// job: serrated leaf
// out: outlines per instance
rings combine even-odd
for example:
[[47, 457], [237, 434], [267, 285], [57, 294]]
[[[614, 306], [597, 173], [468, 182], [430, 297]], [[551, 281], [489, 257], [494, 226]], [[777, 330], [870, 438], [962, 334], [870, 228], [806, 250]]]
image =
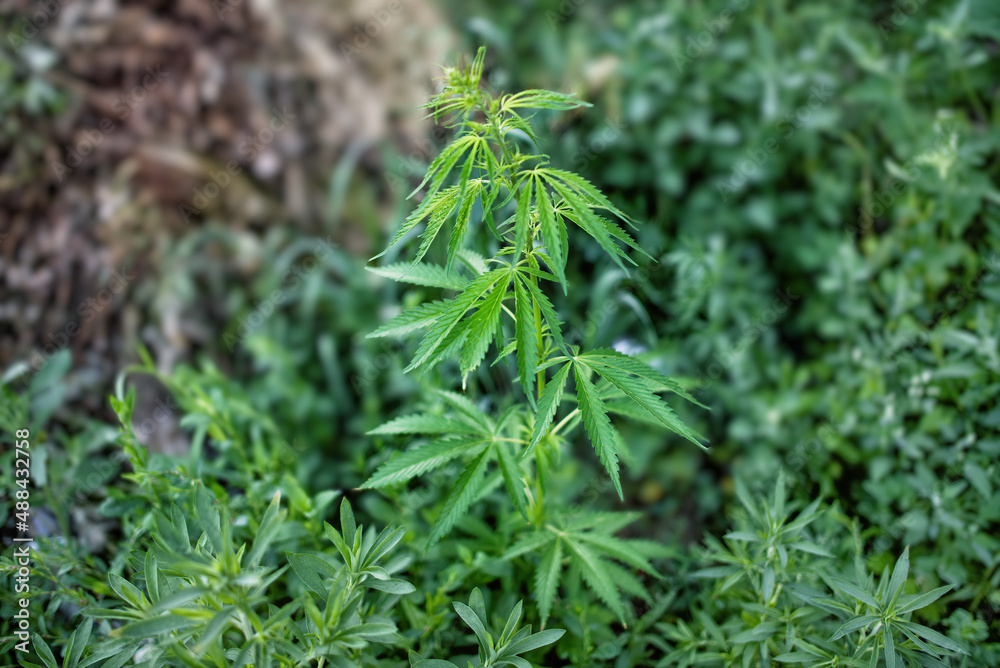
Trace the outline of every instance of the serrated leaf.
[[540, 178], [536, 176], [537, 186], [537, 207], [539, 218], [539, 226], [543, 242], [549, 256], [552, 260], [550, 267], [566, 294], [568, 288], [565, 276], [566, 257], [563, 252], [561, 230], [564, 226], [557, 218], [554, 207]]
[[474, 427], [462, 421], [436, 415], [424, 414], [414, 414], [393, 419], [368, 432], [368, 435], [428, 434], [472, 434], [483, 433], [483, 429]]
[[514, 280], [515, 304], [515, 339], [517, 351], [517, 361], [518, 375], [522, 390], [528, 398], [533, 400], [532, 384], [538, 363], [537, 331], [532, 304], [527, 288], [522, 284], [522, 279]]
[[567, 540], [572, 558], [577, 564], [584, 580], [587, 584], [611, 609], [624, 622], [624, 609], [617, 588], [602, 565], [597, 555], [588, 547], [575, 541]]
[[546, 385], [538, 401], [538, 409], [534, 419], [532, 438], [523, 456], [529, 455], [547, 432], [552, 423], [563, 396], [570, 369], [572, 363], [566, 362]]
[[617, 435], [607, 415], [607, 410], [594, 384], [587, 377], [589, 368], [581, 364], [573, 362], [577, 392], [577, 399], [584, 425], [593, 446], [602, 464], [612, 480], [620, 499], [623, 499], [619, 473]]
[[458, 520], [467, 510], [482, 489], [485, 481], [484, 473], [492, 450], [487, 448], [468, 465], [449, 494], [442, 512], [432, 529], [428, 542], [428, 547], [434, 544], [447, 534]]
[[541, 561], [535, 572], [535, 592], [538, 599], [539, 612], [541, 619], [541, 624], [543, 628], [551, 611], [562, 569], [562, 541], [557, 537], [543, 554]]
[[517, 204], [515, 212], [515, 232], [514, 255], [513, 263], [517, 262], [525, 250], [530, 233], [531, 221], [531, 200], [533, 180], [529, 178], [522, 178], [521, 183], [521, 189], [517, 194]]
[[419, 345], [412, 361], [405, 371], [413, 371], [429, 363], [440, 349], [454, 343], [454, 339], [449, 337], [469, 310], [481, 297], [487, 293], [504, 277], [509, 275], [508, 270], [498, 269], [489, 272], [472, 280], [459, 296], [450, 301], [439, 317], [431, 326]]
[[425, 474], [463, 455], [476, 452], [489, 441], [479, 437], [467, 437], [465, 438], [447, 438], [398, 454], [384, 464], [363, 484], [361, 488], [377, 488], [395, 485]]
[[697, 434], [683, 423], [669, 407], [652, 390], [645, 378], [631, 373], [618, 364], [619, 360], [608, 356], [592, 356], [583, 355], [573, 358], [576, 362], [584, 364], [610, 383], [663, 426], [701, 447], [705, 447], [700, 441]]
[[525, 520], [529, 519], [522, 475], [516, 460], [510, 450], [510, 445], [505, 442], [498, 442], [494, 444], [497, 452], [500, 469], [508, 495], [520, 514]]
[[502, 285], [497, 284], [483, 302], [481, 306], [469, 320], [467, 334], [460, 362], [463, 373], [467, 373], [477, 368], [484, 358], [489, 345], [490, 341], [496, 338], [501, 328], [501, 306], [506, 294], [506, 284]]
[[518, 108], [528, 108], [562, 110], [567, 110], [582, 107], [589, 107], [593, 105], [571, 95], [540, 89], [528, 89], [512, 95], [504, 96], [501, 107], [506, 110]]
[[[468, 175], [463, 172], [463, 185], [464, 189], [461, 194], [462, 200], [449, 241], [446, 269], [450, 272], [463, 242], [469, 225], [473, 204], [482, 191], [482, 182], [477, 180], [470, 182], [466, 180]], [[467, 167], [472, 165], [471, 159]]]
[[380, 276], [394, 280], [422, 286], [455, 290], [462, 290], [469, 284], [469, 279], [436, 264], [403, 262], [379, 267], [366, 267], [367, 271]]

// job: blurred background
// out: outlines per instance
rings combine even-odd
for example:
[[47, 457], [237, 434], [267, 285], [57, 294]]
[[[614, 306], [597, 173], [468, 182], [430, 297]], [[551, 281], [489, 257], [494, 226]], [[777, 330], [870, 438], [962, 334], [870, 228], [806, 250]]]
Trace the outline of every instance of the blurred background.
[[[790, 2], [786, 0], [614, 1], [273, 0], [0, 0], [0, 358], [7, 410], [24, 405], [48, 442], [47, 476], [71, 482], [50, 492], [51, 531], [67, 527], [99, 554], [112, 531], [103, 484], [75, 489], [73, 477], [111, 451], [117, 434], [108, 400], [117, 376], [148, 349], [152, 366], [176, 383], [264, 415], [300, 446], [292, 474], [305, 491], [359, 486], [382, 447], [363, 434], [419, 395], [419, 382], [401, 373], [414, 344], [364, 338], [400, 308], [432, 297], [432, 290], [392, 283], [362, 270], [414, 204], [405, 199], [449, 137], [417, 109], [436, 88], [439, 69], [486, 46], [488, 84], [499, 91], [538, 87], [578, 94], [594, 107], [538, 117], [544, 150], [556, 165], [580, 172], [640, 222], [637, 239], [655, 260], [624, 274], [593, 247], [573, 254], [567, 276], [576, 288], [559, 304], [579, 342], [647, 353], [713, 410], [677, 410], [713, 443], [707, 454], [638, 425], [622, 425], [635, 459], [625, 470], [628, 503], [644, 510], [648, 534], [684, 543], [722, 526], [735, 471], [764, 490], [782, 470], [804, 494], [823, 494], [864, 519], [866, 536], [885, 535], [887, 551], [913, 544], [914, 571], [929, 582], [955, 582], [973, 607], [994, 610], [1000, 558], [1000, 96], [1000, 5], [993, 0]], [[166, 387], [149, 375], [129, 374], [140, 390], [132, 427], [153, 453], [185, 455], [193, 439]], [[119, 475], [116, 462], [101, 480]]]

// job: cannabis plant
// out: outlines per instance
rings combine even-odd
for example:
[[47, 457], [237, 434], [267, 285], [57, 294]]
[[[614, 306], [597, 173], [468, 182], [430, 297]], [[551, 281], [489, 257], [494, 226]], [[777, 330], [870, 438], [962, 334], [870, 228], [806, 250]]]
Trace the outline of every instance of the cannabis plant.
[[[657, 550], [627, 545], [609, 534], [625, 525], [621, 517], [573, 518], [561, 505], [546, 503], [547, 482], [573, 429], [581, 423], [619, 498], [623, 498], [618, 462], [628, 451], [609, 415], [642, 419], [665, 428], [702, 447], [702, 438], [680, 420], [660, 394], [671, 393], [697, 403], [679, 384], [655, 368], [611, 348], [582, 351], [563, 334], [563, 322], [550, 296], [553, 290], [569, 292], [566, 270], [571, 240], [577, 232], [590, 236], [621, 269], [633, 263], [626, 249], [643, 252], [622, 225], [634, 225], [630, 218], [583, 177], [549, 164], [546, 156], [536, 152], [536, 136], [527, 113], [531, 110], [569, 110], [589, 105], [569, 95], [543, 90], [494, 95], [481, 87], [485, 56], [482, 48], [468, 67], [445, 70], [443, 90], [426, 105], [438, 121], [456, 132], [453, 140], [430, 165], [427, 174], [412, 195], [423, 190], [423, 200], [393, 236], [389, 249], [423, 225], [413, 260], [372, 269], [377, 274], [413, 284], [446, 290], [450, 296], [405, 310], [369, 336], [401, 336], [425, 330], [406, 371], [423, 373], [448, 360], [457, 360], [462, 376], [462, 392], [432, 388], [439, 400], [430, 410], [393, 419], [370, 433], [382, 436], [427, 436], [430, 442], [400, 452], [380, 466], [363, 486], [375, 489], [398, 485], [457, 460], [462, 468], [430, 533], [428, 546], [443, 538], [479, 499], [502, 482], [512, 505], [537, 532], [524, 535], [509, 557], [529, 551], [543, 553], [537, 574], [538, 596], [542, 620], [549, 614], [565, 555], [575, 561], [588, 585], [619, 614], [623, 613], [617, 588], [644, 589], [608, 557], [655, 575], [647, 557]], [[492, 366], [510, 360], [522, 400], [500, 402], [493, 413], [469, 397], [469, 382], [492, 350]], [[488, 260], [463, 246], [472, 229], [480, 222], [491, 233], [496, 253]], [[426, 261], [438, 236], [448, 236], [443, 265]]]

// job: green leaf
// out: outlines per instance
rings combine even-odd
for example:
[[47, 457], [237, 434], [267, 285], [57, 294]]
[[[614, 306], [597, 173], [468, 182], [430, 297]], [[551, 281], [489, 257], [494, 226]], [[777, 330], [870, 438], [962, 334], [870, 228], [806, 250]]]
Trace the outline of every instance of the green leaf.
[[505, 655], [512, 655], [519, 654], [530, 651], [555, 643], [564, 635], [565, 631], [561, 629], [549, 629], [531, 635], [510, 647], [506, 650]]
[[518, 108], [528, 108], [562, 110], [567, 110], [582, 107], [589, 107], [593, 105], [571, 95], [540, 89], [528, 89], [512, 95], [505, 96], [502, 101], [501, 108], [507, 110]]
[[461, 602], [456, 601], [452, 603], [456, 612], [468, 626], [472, 629], [480, 643], [481, 647], [488, 648], [490, 643], [487, 640], [487, 632], [482, 621], [473, 609]]
[[889, 583], [889, 587], [886, 598], [890, 607], [895, 603], [902, 591], [909, 573], [909, 545], [904, 550], [903, 554], [899, 557], [896, 563]]
[[830, 583], [837, 589], [875, 609], [881, 609], [880, 603], [868, 592], [854, 584], [838, 578], [830, 578]]
[[408, 263], [404, 262], [378, 267], [366, 267], [366, 270], [380, 276], [421, 286], [457, 290], [462, 290], [469, 284], [469, 279], [436, 264], [422, 263]]
[[565, 344], [561, 332], [561, 322], [551, 303], [538, 286], [524, 279], [523, 284], [531, 294], [532, 299], [539, 307], [543, 318], [548, 328], [549, 335], [552, 336], [554, 342], [557, 348], [565, 350]]
[[255, 535], [252, 548], [248, 556], [247, 566], [252, 568], [258, 566], [267, 548], [281, 527], [284, 513], [280, 513], [280, 490], [275, 492], [269, 505], [259, 525]]
[[919, 595], [904, 596], [898, 601], [899, 605], [895, 612], [899, 616], [928, 606], [953, 589], [955, 585], [947, 585]]
[[893, 624], [920, 637], [937, 646], [948, 651], [957, 652], [968, 655], [968, 651], [956, 642], [934, 630], [916, 623], [896, 620]]
[[539, 227], [544, 244], [549, 256], [552, 260], [551, 269], [566, 293], [568, 288], [565, 276], [566, 259], [562, 246], [562, 230], [565, 226], [562, 222], [557, 220], [554, 207], [540, 178], [536, 176], [537, 184], [537, 208], [539, 216]]
[[867, 614], [855, 617], [849, 620], [839, 627], [837, 631], [831, 636], [830, 641], [834, 641], [854, 631], [879, 621], [880, 618], [876, 615]]
[[415, 414], [394, 419], [368, 432], [368, 435], [424, 434], [473, 434], [482, 433], [482, 430], [461, 421], [441, 416], [426, 414]]
[[530, 235], [531, 219], [531, 200], [533, 181], [529, 178], [522, 178], [521, 183], [521, 189], [517, 195], [517, 204], [515, 212], [515, 233], [514, 256], [512, 263], [516, 264], [525, 250]]
[[43, 638], [37, 634], [32, 634], [33, 645], [39, 657], [43, 662], [47, 668], [58, 668], [58, 665], [54, 656], [51, 650]]
[[468, 134], [457, 138], [434, 159], [429, 167], [425, 177], [409, 196], [410, 198], [418, 192], [430, 181], [431, 185], [428, 191], [428, 196], [433, 195], [440, 187], [454, 166], [465, 152], [471, 148], [472, 152], [470, 159], [480, 144], [485, 140], [481, 137], [473, 134]]
[[580, 569], [581, 575], [587, 584], [609, 607], [624, 622], [624, 611], [620, 595], [617, 588], [602, 565], [598, 557], [587, 546], [572, 540], [567, 541], [571, 551], [571, 556]]
[[324, 598], [328, 595], [329, 589], [324, 582], [324, 578], [335, 578], [338, 570], [322, 559], [312, 554], [287, 553], [287, 558], [293, 570], [306, 585], [310, 589]]
[[[446, 269], [450, 272], [460, 249], [468, 228], [473, 204], [482, 191], [482, 182], [478, 180], [466, 183], [467, 174], [463, 174], [463, 182], [465, 188], [462, 194], [462, 201], [449, 242]], [[472, 165], [471, 159], [467, 167]]]
[[215, 499], [203, 482], [197, 481], [195, 495], [197, 516], [203, 528], [217, 555], [222, 555], [224, 548], [220, 524], [220, 517], [218, 512], [214, 507]]
[[606, 355], [598, 356], [581, 355], [574, 358], [577, 363], [581, 363], [593, 370], [655, 419], [658, 423], [703, 448], [705, 447], [700, 441], [697, 434], [687, 427], [665, 403], [654, 393], [645, 378], [629, 371], [620, 364], [620, 359]]
[[897, 656], [895, 650], [895, 646], [892, 635], [891, 628], [884, 628], [883, 631], [884, 649], [886, 664], [886, 668], [896, 668]]
[[372, 333], [368, 334], [366, 338], [378, 338], [390, 336], [395, 337], [402, 337], [420, 329], [428, 327], [434, 323], [444, 311], [449, 303], [445, 301], [433, 301], [407, 310], [391, 319], [385, 323]]
[[120, 629], [120, 636], [124, 638], [147, 638], [166, 634], [196, 625], [196, 621], [177, 614], [166, 614], [131, 623]]
[[411, 583], [397, 579], [381, 580], [370, 578], [363, 582], [363, 586], [380, 591], [395, 595], [406, 595], [417, 590]]
[[561, 540], [557, 537], [543, 554], [541, 561], [535, 573], [535, 592], [537, 596], [541, 623], [543, 628], [552, 609], [557, 587], [562, 570], [562, 547]]
[[465, 375], [479, 366], [486, 354], [490, 341], [496, 338], [501, 328], [501, 305], [506, 295], [506, 283], [502, 285], [496, 285], [484, 301], [482, 305], [470, 319], [460, 362], [462, 371]]
[[565, 185], [557, 181], [551, 180], [550, 183], [569, 208], [565, 216], [575, 223], [589, 235], [597, 241], [599, 245], [615, 262], [618, 266], [624, 270], [626, 266], [621, 262], [624, 255], [623, 251], [613, 242], [610, 233], [600, 217], [594, 213], [589, 203]]
[[87, 618], [71, 635], [66, 647], [64, 654], [64, 661], [63, 668], [76, 668], [84, 650], [88, 645], [93, 626], [93, 619]]
[[491, 452], [491, 448], [487, 448], [476, 457], [466, 468], [449, 494], [442, 512], [434, 526], [429, 537], [428, 548], [439, 541], [465, 513], [482, 488], [485, 480], [484, 474]]
[[563, 397], [564, 390], [571, 366], [569, 361], [560, 368], [546, 385], [538, 401], [538, 409], [534, 419], [532, 438], [523, 456], [530, 454], [548, 431]]
[[498, 461], [508, 495], [521, 515], [525, 520], [529, 519], [522, 475], [516, 460], [510, 451], [510, 444], [505, 442], [499, 442], [494, 445], [498, 455]]
[[441, 192], [437, 192], [426, 196], [419, 206], [406, 218], [389, 243], [385, 250], [370, 259], [374, 260], [384, 255], [404, 237], [414, 227], [429, 216], [440, 215], [442, 210], [446, 216], [454, 207], [459, 193], [459, 187], [454, 187]]
[[346, 497], [342, 499], [340, 508], [341, 534], [348, 545], [355, 543], [355, 535], [357, 528], [356, 521], [349, 501]]
[[442, 348], [450, 343], [449, 337], [470, 308], [484, 295], [492, 289], [504, 277], [509, 275], [508, 270], [498, 269], [489, 272], [472, 280], [459, 296], [449, 301], [448, 305], [423, 338], [410, 364], [405, 371], [415, 370], [429, 363]]
[[601, 462], [614, 484], [620, 500], [623, 496], [619, 475], [617, 436], [608, 417], [606, 408], [595, 386], [587, 377], [589, 370], [587, 366], [574, 361], [574, 365], [578, 404], [586, 431]]
[[515, 304], [515, 336], [517, 351], [517, 361], [518, 375], [522, 390], [528, 398], [533, 400], [532, 384], [538, 363], [537, 331], [532, 304], [528, 291], [522, 283], [522, 279], [514, 280]]
[[142, 592], [124, 578], [114, 573], [109, 573], [109, 583], [112, 589], [122, 600], [126, 602], [134, 608], [141, 610], [148, 608], [149, 604]]

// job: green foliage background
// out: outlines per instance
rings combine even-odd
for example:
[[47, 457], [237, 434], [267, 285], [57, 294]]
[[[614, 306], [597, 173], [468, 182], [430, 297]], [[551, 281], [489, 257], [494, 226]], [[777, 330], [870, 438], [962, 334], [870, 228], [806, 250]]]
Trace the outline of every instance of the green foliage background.
[[[567, 631], [550, 647], [529, 653], [533, 666], [850, 665], [850, 653], [875, 643], [859, 665], [889, 665], [884, 630], [870, 620], [942, 587], [938, 597], [898, 621], [925, 625], [970, 653], [943, 652], [937, 664], [899, 625], [900, 662], [976, 667], [1000, 665], [1000, 260], [999, 10], [992, 2], [583, 2], [448, 3], [446, 11], [465, 38], [465, 54], [487, 44], [486, 81], [507, 92], [539, 87], [577, 94], [593, 108], [538, 114], [533, 125], [553, 165], [579, 172], [638, 222], [637, 242], [653, 259], [626, 273], [582, 235], [573, 238], [565, 275], [573, 290], [552, 297], [573, 341], [588, 349], [612, 345], [657, 366], [713, 410], [676, 405], [679, 416], [712, 443], [708, 453], [640, 422], [617, 422], [631, 456], [622, 470], [623, 502], [586, 446], [559, 460], [552, 491], [578, 524], [606, 512], [606, 534], [654, 543], [656, 576], [609, 560], [629, 583], [625, 626], [569, 565], [546, 626]], [[324, 564], [340, 564], [322, 522], [337, 524], [335, 498], [350, 498], [358, 524], [402, 527], [400, 576], [417, 591], [362, 605], [392, 618], [398, 637], [381, 626], [343, 654], [361, 665], [407, 665], [406, 650], [462, 664], [478, 641], [455, 605], [482, 588], [484, 621], [499, 630], [521, 599], [527, 623], [541, 624], [539, 571], [551, 552], [518, 552], [516, 514], [502, 488], [487, 495], [443, 540], [429, 547], [427, 537], [460, 470], [446, 467], [415, 483], [382, 491], [358, 490], [401, 443], [365, 433], [394, 417], [441, 407], [425, 386], [461, 387], [461, 369], [446, 365], [418, 379], [402, 372], [416, 344], [364, 338], [400, 309], [440, 297], [440, 289], [395, 283], [360, 271], [363, 261], [333, 248], [283, 298], [277, 312], [234, 346], [235, 370], [230, 378], [207, 360], [161, 380], [173, 391], [194, 447], [187, 457], [152, 456], [140, 466], [115, 455], [130, 439], [107, 425], [58, 415], [60, 358], [15, 393], [16, 368], [4, 380], [4, 432], [32, 425], [35, 471], [54, 530], [38, 546], [36, 582], [49, 582], [31, 604], [40, 634], [60, 657], [84, 607], [123, 607], [107, 572], [144, 584], [153, 509], [180, 508], [195, 543], [202, 527], [195, 490], [208, 488], [234, 518], [233, 546], [255, 540], [276, 490], [286, 513], [262, 560], [279, 569], [286, 553], [326, 555]], [[249, 287], [225, 290], [234, 328], [316, 251], [316, 242], [276, 229], [266, 251], [276, 258]], [[205, 228], [176, 251], [188, 263], [171, 290], [192, 294], [204, 237], [227, 238], [225, 229]], [[469, 392], [486, 409], [511, 390], [510, 369], [479, 372]], [[306, 581], [293, 564], [265, 595], [277, 607], [302, 598]], [[11, 571], [6, 570], [0, 648], [13, 658]], [[481, 227], [468, 244], [488, 256], [497, 249]], [[80, 526], [105, 521], [106, 539], [89, 542]], [[445, 264], [446, 243], [438, 243], [426, 259]], [[852, 617], [867, 622], [831, 641]], [[104, 639], [112, 623], [102, 619], [92, 633]], [[412, 258], [393, 249], [383, 264]]]

